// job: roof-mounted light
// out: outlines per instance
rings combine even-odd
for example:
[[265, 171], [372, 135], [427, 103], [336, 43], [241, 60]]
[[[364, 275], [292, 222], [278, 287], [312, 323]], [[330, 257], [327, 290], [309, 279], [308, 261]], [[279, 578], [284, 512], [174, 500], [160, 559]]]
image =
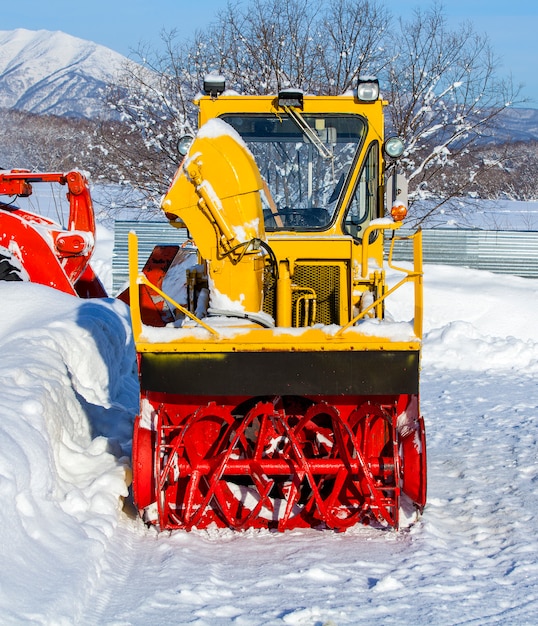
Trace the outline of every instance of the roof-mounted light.
[[358, 81], [357, 90], [357, 97], [359, 101], [366, 102], [371, 102], [376, 101], [379, 97], [379, 83], [377, 78], [373, 77], [359, 77]]
[[293, 89], [284, 89], [279, 92], [278, 97], [278, 106], [281, 107], [295, 107], [303, 109], [303, 103], [304, 95], [301, 90]]
[[225, 79], [222, 75], [210, 74], [204, 78], [203, 86], [204, 92], [212, 98], [216, 98], [225, 91]]

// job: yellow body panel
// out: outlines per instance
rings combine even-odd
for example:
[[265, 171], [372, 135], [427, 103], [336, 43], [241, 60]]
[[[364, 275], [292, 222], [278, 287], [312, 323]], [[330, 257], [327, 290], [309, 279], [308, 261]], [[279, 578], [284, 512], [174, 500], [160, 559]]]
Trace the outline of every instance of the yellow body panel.
[[[397, 287], [409, 282], [415, 284], [415, 315], [409, 337], [402, 341], [396, 338], [389, 324], [383, 332], [384, 303], [389, 292], [383, 268], [384, 232], [395, 232], [402, 224], [380, 219], [384, 214], [383, 100], [361, 103], [353, 96], [305, 96], [300, 115], [314, 119], [324, 114], [362, 120], [362, 134], [333, 218], [323, 228], [304, 230], [279, 226], [271, 233], [264, 228], [264, 207], [274, 205], [269, 186], [262, 178], [257, 163], [239, 135], [220, 119], [240, 113], [247, 116], [270, 115], [279, 121], [286, 115], [275, 96], [225, 96], [215, 98], [204, 97], [198, 100], [200, 131], [162, 204], [163, 209], [170, 220], [185, 223], [200, 253], [200, 262], [206, 264], [210, 292], [218, 310], [227, 309], [248, 315], [267, 314], [272, 317], [276, 328], [260, 328], [256, 323], [246, 322], [244, 328], [238, 329], [237, 322], [214, 324], [200, 318], [197, 331], [191, 320], [181, 328], [163, 329], [152, 333], [145, 329], [134, 298], [133, 324], [137, 349], [141, 352], [188, 352], [354, 350], [413, 350], [419, 349], [422, 330], [422, 265], [420, 232], [414, 238], [415, 263], [413, 269], [402, 269], [402, 279]], [[372, 153], [377, 164], [365, 185], [373, 193], [377, 212], [359, 226], [358, 235], [351, 235], [346, 224], [346, 216], [364, 174], [364, 162]], [[149, 283], [139, 272], [134, 239], [131, 243], [131, 293], [138, 282]], [[376, 318], [379, 328], [361, 334], [360, 324], [372, 317]], [[274, 284], [267, 279], [267, 248], [273, 255]], [[324, 307], [323, 289], [328, 289], [333, 300]], [[182, 305], [162, 294], [175, 310], [183, 311]], [[303, 329], [286, 332], [290, 326]], [[193, 320], [193, 312], [184, 311]]]

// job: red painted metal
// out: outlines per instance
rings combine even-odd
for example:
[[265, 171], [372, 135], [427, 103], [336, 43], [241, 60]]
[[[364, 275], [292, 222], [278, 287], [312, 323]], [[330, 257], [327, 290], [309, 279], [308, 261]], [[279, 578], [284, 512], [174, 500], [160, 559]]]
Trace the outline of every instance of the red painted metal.
[[[154, 290], [150, 289], [142, 283], [139, 287], [139, 299], [141, 315], [143, 323], [152, 326], [163, 326], [168, 322], [173, 321], [173, 317], [168, 309], [168, 305], [164, 299], [156, 294]], [[160, 289], [162, 288], [162, 283], [165, 276], [180, 249], [180, 245], [166, 245], [162, 246], [158, 245], [154, 249], [144, 265], [143, 272], [151, 283]], [[129, 286], [116, 297], [129, 305], [130, 301]]]
[[0, 171], [0, 195], [12, 195], [26, 197], [32, 194], [34, 183], [56, 183], [67, 187], [67, 198], [69, 202], [69, 214], [67, 228], [63, 228], [52, 220], [9, 204], [0, 204], [0, 245], [22, 265], [30, 281], [49, 286], [69, 294], [84, 297], [106, 297], [106, 291], [89, 264], [95, 241], [95, 222], [92, 202], [86, 178], [78, 171], [63, 173], [33, 173], [25, 170]]
[[286, 530], [298, 527], [327, 527], [341, 531], [359, 522], [398, 528], [401, 493], [405, 493], [421, 506], [425, 504], [425, 493], [417, 495], [417, 480], [406, 481], [402, 471], [405, 465], [422, 475], [422, 485], [425, 480], [425, 457], [415, 443], [424, 431], [418, 414], [409, 416], [407, 433], [400, 435], [397, 416], [403, 411], [419, 408], [415, 397], [293, 398], [250, 399], [244, 398], [220, 398], [218, 402], [203, 403], [200, 399], [171, 397], [149, 393], [142, 398], [143, 417], [137, 418], [133, 439], [134, 497], [138, 507], [145, 510], [146, 520], [164, 529], [204, 528], [212, 524], [241, 530], [252, 527]]

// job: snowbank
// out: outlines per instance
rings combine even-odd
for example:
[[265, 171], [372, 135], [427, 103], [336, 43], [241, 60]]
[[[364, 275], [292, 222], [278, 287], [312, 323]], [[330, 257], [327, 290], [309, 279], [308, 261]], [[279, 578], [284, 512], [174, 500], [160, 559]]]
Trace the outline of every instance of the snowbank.
[[95, 562], [117, 525], [129, 479], [129, 443], [131, 423], [138, 396], [132, 365], [132, 348], [127, 315], [122, 303], [111, 301], [82, 301], [39, 285], [18, 283], [1, 283], [2, 304], [0, 315], [0, 384], [3, 390], [0, 406], [0, 487], [2, 502], [1, 533], [0, 612], [3, 622], [43, 621], [43, 616], [75, 615], [77, 599], [72, 590], [85, 586], [96, 575]]

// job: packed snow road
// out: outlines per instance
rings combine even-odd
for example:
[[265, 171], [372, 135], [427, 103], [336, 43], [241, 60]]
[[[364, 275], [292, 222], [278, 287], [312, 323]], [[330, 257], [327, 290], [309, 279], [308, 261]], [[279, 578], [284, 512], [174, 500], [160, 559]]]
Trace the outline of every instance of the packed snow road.
[[258, 531], [239, 533], [213, 530], [168, 534], [145, 528], [122, 497], [126, 494], [130, 429], [138, 400], [127, 311], [118, 301], [82, 302], [37, 285], [1, 284], [0, 360], [0, 488], [3, 510], [0, 520], [0, 614], [4, 624], [88, 625], [169, 624], [225, 625], [291, 624], [315, 626], [370, 623], [393, 624], [533, 624], [538, 614], [538, 387], [538, 330], [534, 322], [538, 308], [538, 282], [453, 268], [427, 267], [425, 282], [426, 310], [421, 402], [427, 425], [429, 490], [428, 504], [422, 519], [407, 531], [396, 532], [357, 527], [344, 533], [297, 531], [282, 534]]

